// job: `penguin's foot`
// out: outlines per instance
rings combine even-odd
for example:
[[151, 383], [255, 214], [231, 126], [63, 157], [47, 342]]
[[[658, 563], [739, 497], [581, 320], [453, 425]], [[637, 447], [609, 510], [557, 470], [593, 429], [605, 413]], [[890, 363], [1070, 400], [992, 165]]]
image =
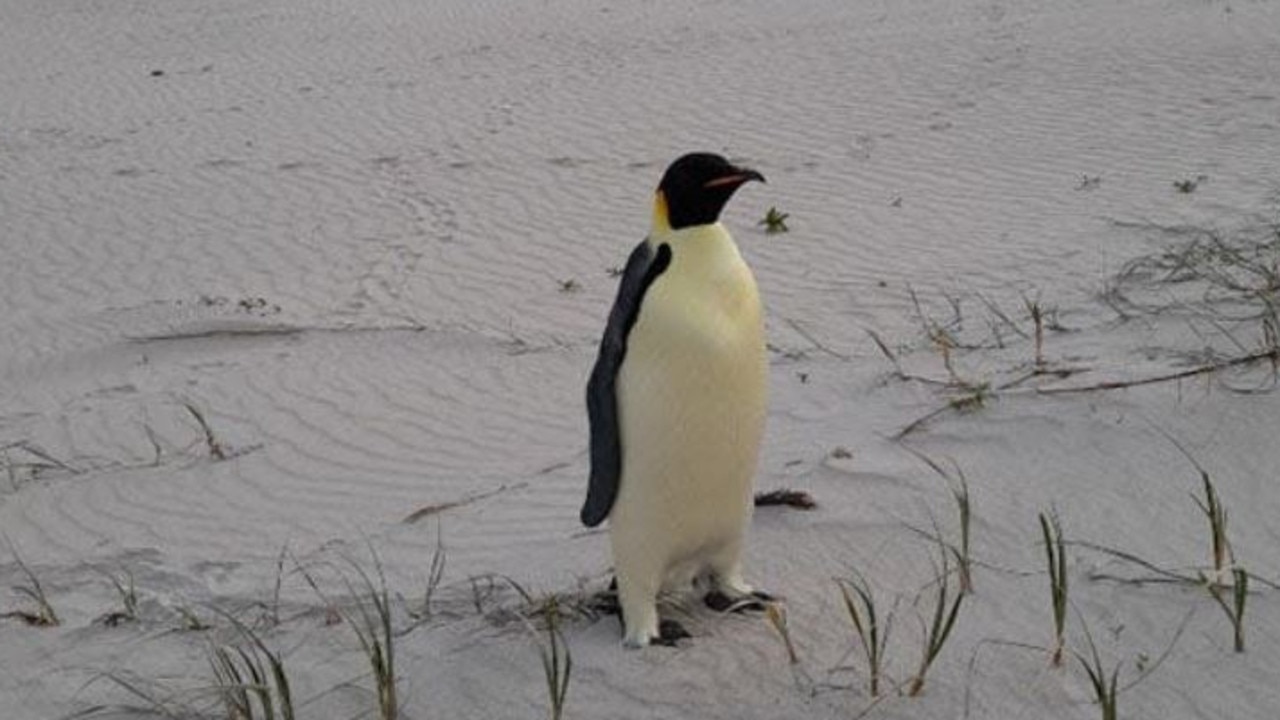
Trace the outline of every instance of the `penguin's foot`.
[[603, 615], [617, 616], [621, 618], [622, 614], [621, 606], [617, 590], [617, 582], [616, 577], [612, 580], [608, 590], [602, 591], [592, 596], [589, 602], [589, 607], [596, 612]]
[[659, 623], [659, 635], [651, 640], [652, 644], [668, 647], [676, 647], [679, 640], [691, 638], [691, 635], [678, 621], [670, 619], [662, 619]]
[[652, 630], [646, 635], [642, 630], [636, 638], [631, 636], [624, 638], [623, 646], [632, 649], [636, 649], [650, 645], [654, 645], [666, 647], [677, 647], [680, 640], [691, 638], [691, 634], [686, 630], [680, 622], [670, 619], [655, 618], [657, 635], [652, 634]]
[[733, 612], [737, 613], [750, 612], [763, 612], [766, 608], [766, 604], [775, 601], [775, 597], [768, 593], [754, 590], [749, 593], [734, 598], [718, 588], [707, 593], [704, 597], [704, 602], [709, 608], [718, 612]]
[[623, 645], [629, 649], [637, 649], [651, 645], [666, 647], [679, 647], [679, 641], [693, 637], [678, 621], [670, 619], [659, 619], [657, 623], [657, 635], [641, 635], [637, 638], [629, 637], [624, 638]]

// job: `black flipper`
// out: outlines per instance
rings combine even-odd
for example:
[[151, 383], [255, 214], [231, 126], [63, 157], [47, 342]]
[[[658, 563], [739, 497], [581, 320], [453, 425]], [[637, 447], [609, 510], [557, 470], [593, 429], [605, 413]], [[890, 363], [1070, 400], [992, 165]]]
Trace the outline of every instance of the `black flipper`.
[[671, 249], [665, 242], [655, 249], [646, 241], [639, 244], [629, 257], [588, 384], [586, 400], [590, 427], [590, 450], [591, 468], [587, 495], [580, 516], [584, 526], [593, 527], [601, 523], [609, 514], [617, 495], [622, 465], [622, 456], [616, 392], [616, 378], [625, 358], [628, 335], [638, 316], [644, 295], [652, 283], [671, 263]]

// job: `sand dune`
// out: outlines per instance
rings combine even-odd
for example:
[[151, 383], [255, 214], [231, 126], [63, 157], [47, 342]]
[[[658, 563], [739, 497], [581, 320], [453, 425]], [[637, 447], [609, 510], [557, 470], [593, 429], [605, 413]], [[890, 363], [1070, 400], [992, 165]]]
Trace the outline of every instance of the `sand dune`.
[[[647, 230], [650, 193], [667, 161], [692, 148], [719, 151], [758, 167], [770, 180], [735, 199], [725, 218], [757, 273], [769, 316], [772, 398], [759, 487], [802, 486], [818, 499], [818, 510], [760, 509], [747, 552], [752, 581], [784, 597], [801, 664], [792, 666], [777, 634], [761, 617], [721, 617], [679, 601], [696, 639], [679, 650], [622, 651], [614, 618], [567, 620], [574, 665], [566, 718], [992, 717], [1099, 717], [1080, 663], [1051, 669], [1045, 654], [1008, 644], [1048, 645], [1052, 631], [1037, 514], [1055, 507], [1071, 540], [1114, 548], [1186, 574], [1210, 562], [1200, 474], [1177, 443], [1210, 473], [1227, 508], [1236, 560], [1255, 576], [1247, 608], [1248, 652], [1233, 654], [1229, 621], [1203, 586], [1108, 581], [1147, 573], [1104, 552], [1072, 544], [1069, 646], [1087, 655], [1085, 624], [1124, 683], [1157, 669], [1120, 696], [1121, 717], [1273, 717], [1280, 609], [1276, 599], [1280, 407], [1267, 361], [1121, 390], [1048, 395], [1038, 390], [1150, 379], [1258, 353], [1276, 291], [1240, 264], [1276, 262], [1280, 10], [1274, 3], [1159, 0], [1126, 3], [866, 2], [621, 3], [556, 0], [525, 8], [496, 2], [0, 2], [0, 532], [0, 586], [27, 584], [14, 550], [40, 579], [63, 623], [47, 629], [0, 619], [0, 717], [37, 720], [139, 702], [103, 676], [112, 672], [200, 708], [210, 642], [237, 639], [220, 609], [253, 624], [285, 656], [305, 717], [350, 718], [372, 707], [363, 656], [295, 566], [311, 567], [336, 603], [345, 602], [338, 571], [378, 553], [392, 592], [404, 717], [530, 718], [543, 712], [546, 687], [509, 578], [530, 591], [579, 598], [607, 584], [607, 543], [576, 522], [587, 474], [583, 385], [626, 252]], [[911, 450], [963, 470], [973, 499], [974, 587], [920, 697], [875, 700], [834, 579], [861, 573], [896, 617], [887, 670], [897, 684], [917, 670], [919, 614], [927, 615], [937, 548], [912, 528], [958, 533], [949, 488]], [[121, 602], [107, 574], [135, 579], [139, 620], [109, 627], [99, 620]], [[448, 561], [431, 620], [414, 621], [439, 537]], [[1050, 311], [1044, 375], [1037, 376], [1028, 298]], [[756, 223], [771, 205], [791, 214], [789, 234], [769, 235]], [[289, 548], [275, 625], [257, 624], [274, 600], [281, 548]], [[994, 394], [969, 413], [944, 409], [973, 396], [981, 385]], [[216, 627], [182, 632], [184, 607]], [[926, 330], [950, 337], [949, 371]], [[0, 613], [31, 606], [6, 588]], [[894, 435], [939, 407], [944, 410], [900, 440]], [[867, 330], [896, 355], [899, 376]]]

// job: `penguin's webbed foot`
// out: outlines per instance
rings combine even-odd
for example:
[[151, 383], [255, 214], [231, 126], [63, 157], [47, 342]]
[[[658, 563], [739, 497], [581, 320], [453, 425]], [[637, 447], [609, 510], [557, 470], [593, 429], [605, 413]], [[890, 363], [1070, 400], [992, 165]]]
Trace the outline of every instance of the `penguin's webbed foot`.
[[691, 638], [691, 635], [678, 621], [670, 619], [662, 619], [659, 623], [659, 635], [651, 640], [651, 644], [669, 647], [676, 647], [679, 640]]
[[737, 613], [750, 612], [763, 612], [766, 608], [766, 604], [775, 600], [771, 594], [760, 591], [753, 591], [745, 595], [733, 597], [718, 589], [713, 589], [704, 596], [704, 603], [711, 609], [718, 612], [733, 612]]

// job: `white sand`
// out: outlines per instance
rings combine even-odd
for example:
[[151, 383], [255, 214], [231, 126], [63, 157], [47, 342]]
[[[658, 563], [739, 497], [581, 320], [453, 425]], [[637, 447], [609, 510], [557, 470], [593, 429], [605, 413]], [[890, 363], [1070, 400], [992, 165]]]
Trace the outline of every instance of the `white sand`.
[[[942, 361], [923, 336], [909, 289], [939, 323], [961, 307], [956, 373], [998, 386], [1025, 373], [1035, 350], [989, 304], [1029, 331], [1022, 297], [1039, 297], [1071, 332], [1050, 332], [1044, 352], [1051, 366], [1087, 369], [1067, 379], [1035, 378], [971, 414], [945, 414], [907, 437], [910, 447], [963, 469], [972, 491], [975, 586], [920, 698], [890, 697], [870, 710], [881, 718], [1099, 718], [1079, 664], [1052, 670], [1044, 654], [988, 641], [1048, 645], [1051, 623], [1036, 513], [1056, 506], [1069, 538], [1110, 546], [1187, 573], [1209, 562], [1207, 527], [1193, 500], [1200, 476], [1162, 433], [1175, 437], [1217, 481], [1238, 561], [1261, 578], [1280, 579], [1280, 395], [1230, 391], [1269, 382], [1264, 365], [1126, 390], [1046, 397], [1031, 390], [1154, 376], [1256, 349], [1260, 325], [1180, 303], [1204, 288], [1163, 284], [1128, 290], [1162, 310], [1121, 321], [1099, 294], [1127, 263], [1214, 230], [1236, 239], [1279, 218], [1280, 4], [1240, 1], [701, 3], [552, 0], [523, 10], [501, 2], [0, 0], [0, 439], [0, 529], [38, 576], [64, 623], [51, 629], [0, 620], [0, 718], [57, 719], [94, 706], [137, 705], [105, 672], [201, 706], [209, 641], [233, 638], [214, 606], [254, 623], [272, 596], [282, 545], [307, 566], [378, 551], [393, 593], [420, 599], [440, 523], [448, 562], [434, 620], [414, 628], [397, 600], [398, 671], [406, 718], [525, 718], [542, 716], [546, 693], [535, 649], [519, 624], [500, 621], [519, 599], [502, 589], [473, 609], [470, 577], [501, 573], [538, 593], [601, 589], [609, 569], [604, 535], [582, 533], [576, 518], [587, 475], [582, 387], [616, 283], [609, 275], [647, 228], [649, 194], [666, 162], [688, 149], [720, 150], [763, 171], [770, 183], [742, 191], [725, 216], [759, 276], [774, 347], [772, 403], [759, 487], [807, 487], [821, 508], [758, 512], [747, 558], [753, 582], [784, 597], [803, 665], [793, 671], [775, 632], [759, 617], [720, 617], [695, 609], [687, 647], [623, 652], [615, 619], [575, 620], [566, 628], [575, 664], [566, 718], [848, 718], [870, 707], [863, 662], [831, 578], [862, 572], [887, 607], [900, 597], [887, 667], [894, 682], [909, 678], [920, 654], [913, 598], [929, 587], [932, 544], [907, 526], [957, 531], [947, 485], [891, 436], [955, 394], [931, 384], [897, 380], [865, 331], [902, 350], [907, 372], [946, 381]], [[1070, 646], [1085, 652], [1082, 618], [1125, 683], [1179, 639], [1159, 669], [1119, 697], [1122, 718], [1271, 718], [1280, 704], [1280, 593], [1257, 581], [1246, 614], [1248, 652], [1233, 654], [1228, 620], [1202, 587], [1120, 584], [1090, 577], [1145, 571], [1072, 546]], [[364, 662], [348, 627], [325, 623], [324, 604], [295, 571], [283, 577], [281, 625], [258, 629], [285, 656], [305, 718], [351, 718], [372, 706]], [[110, 628], [96, 621], [120, 602], [104, 572], [135, 577], [141, 620]], [[0, 611], [32, 607], [12, 587], [26, 582], [8, 549], [0, 547]], [[767, 236], [754, 224], [771, 204], [791, 214], [789, 235]], [[228, 460], [214, 459], [186, 403], [203, 411]], [[177, 633], [184, 605], [219, 629]], [[466, 501], [413, 524], [401, 520], [422, 507]], [[1174, 191], [1173, 182], [1203, 176], [1193, 194]]]

